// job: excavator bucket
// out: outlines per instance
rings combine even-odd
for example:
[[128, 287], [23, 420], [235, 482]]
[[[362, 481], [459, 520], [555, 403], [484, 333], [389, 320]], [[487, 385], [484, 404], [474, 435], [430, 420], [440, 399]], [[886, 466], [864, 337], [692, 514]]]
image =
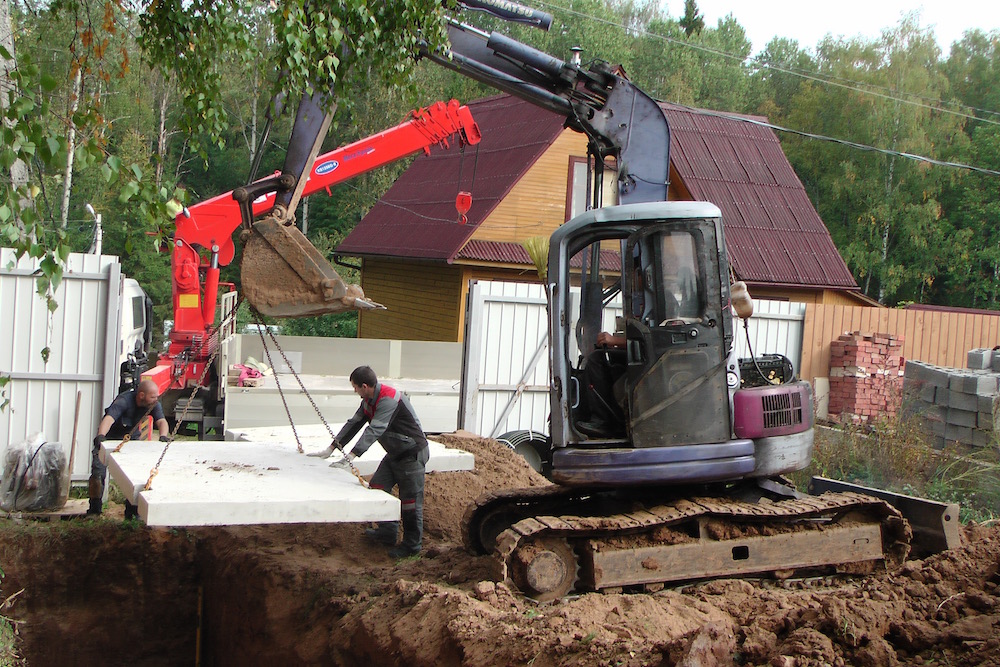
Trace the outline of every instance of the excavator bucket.
[[281, 318], [311, 316], [355, 310], [383, 309], [381, 305], [366, 299], [360, 287], [356, 285], [347, 285], [332, 266], [295, 226], [283, 224], [271, 216], [254, 224], [244, 248], [241, 266], [242, 288], [246, 299], [263, 315]]

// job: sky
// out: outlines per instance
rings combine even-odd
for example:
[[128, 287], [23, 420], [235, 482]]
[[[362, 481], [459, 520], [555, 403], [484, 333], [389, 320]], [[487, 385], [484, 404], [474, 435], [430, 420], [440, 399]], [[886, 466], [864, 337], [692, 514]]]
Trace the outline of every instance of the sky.
[[[797, 39], [801, 48], [812, 50], [825, 35], [874, 38], [879, 37], [884, 29], [896, 27], [906, 13], [916, 10], [920, 12], [920, 26], [932, 28], [946, 58], [951, 44], [960, 39], [965, 31], [974, 28], [987, 31], [1000, 29], [1000, 0], [843, 0], [818, 2], [807, 0], [697, 0], [697, 5], [705, 20], [706, 27], [713, 27], [730, 12], [744, 28], [753, 46], [753, 53], [761, 51], [770, 39], [776, 36]], [[684, 0], [665, 0], [671, 17], [680, 18], [684, 12]]]

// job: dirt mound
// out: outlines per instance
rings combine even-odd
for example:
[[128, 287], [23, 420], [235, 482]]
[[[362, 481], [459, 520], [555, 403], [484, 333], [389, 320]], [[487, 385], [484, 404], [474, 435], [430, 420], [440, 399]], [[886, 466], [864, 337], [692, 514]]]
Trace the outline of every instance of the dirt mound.
[[476, 498], [485, 493], [508, 488], [523, 488], [551, 484], [543, 476], [531, 468], [523, 458], [514, 454], [511, 449], [495, 440], [483, 438], [469, 434], [447, 434], [433, 437], [443, 444], [470, 452], [475, 456], [475, 467], [474, 471], [427, 475], [425, 489], [425, 531], [429, 537], [453, 544], [461, 544], [461, 523], [465, 510]]
[[[447, 444], [473, 451], [477, 460], [474, 472], [428, 474], [426, 498], [427, 547], [421, 556], [394, 563], [382, 549], [367, 544], [356, 525], [259, 526], [158, 532], [109, 518], [78, 523], [25, 525], [0, 521], [0, 562], [7, 576], [2, 583], [4, 596], [25, 588], [8, 615], [27, 621], [19, 626], [29, 664], [90, 664], [109, 654], [128, 664], [189, 664], [198, 644], [203, 664], [271, 664], [487, 665], [508, 664], [559, 665], [858, 665], [1000, 665], [1000, 527], [966, 527], [964, 547], [920, 561], [910, 561], [897, 571], [860, 578], [821, 578], [797, 581], [722, 580], [644, 594], [586, 594], [543, 605], [528, 601], [493, 580], [492, 559], [471, 557], [460, 548], [460, 520], [469, 501], [486, 490], [548, 484], [507, 448], [494, 441], [447, 436]], [[203, 589], [202, 624], [197, 626], [199, 585]]]

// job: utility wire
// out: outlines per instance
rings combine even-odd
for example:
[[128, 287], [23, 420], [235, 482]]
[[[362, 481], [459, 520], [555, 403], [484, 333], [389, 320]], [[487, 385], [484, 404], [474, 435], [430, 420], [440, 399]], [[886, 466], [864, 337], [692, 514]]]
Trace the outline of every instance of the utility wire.
[[956, 162], [946, 161], [909, 153], [880, 148], [860, 143], [788, 128], [748, 117], [701, 109], [675, 104], [674, 106], [681, 108], [695, 114], [718, 117], [735, 120], [805, 137], [810, 139], [826, 141], [839, 144], [863, 151], [880, 153], [946, 167], [958, 168], [989, 175], [1000, 176], [1000, 171]]
[[[756, 66], [802, 78], [823, 84], [842, 88], [892, 101], [953, 115], [967, 119], [1000, 126], [1000, 121], [991, 120], [975, 115], [949, 109], [943, 107], [944, 101], [936, 99], [937, 105], [932, 105], [893, 95], [874, 91], [859, 86], [881, 87], [873, 84], [866, 84], [846, 79], [841, 79], [850, 83], [840, 83], [836, 77], [825, 78], [818, 75], [809, 74], [793, 69], [776, 65], [765, 61], [757, 61]], [[746, 62], [748, 58], [709, 47], [643, 30], [627, 28], [619, 23], [590, 15], [562, 6], [540, 0], [538, 4], [550, 9], [554, 9], [595, 22], [629, 31], [638, 34], [659, 39], [668, 43], [740, 62]], [[978, 109], [980, 111], [1000, 116], [1000, 112]], [[976, 108], [954, 102], [956, 106], [972, 109]], [[918, 97], [926, 100], [932, 98]]]

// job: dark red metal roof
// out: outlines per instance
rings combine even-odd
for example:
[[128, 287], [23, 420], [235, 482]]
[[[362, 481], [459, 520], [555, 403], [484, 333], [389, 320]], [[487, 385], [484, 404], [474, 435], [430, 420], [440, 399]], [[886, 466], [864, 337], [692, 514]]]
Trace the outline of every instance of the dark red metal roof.
[[[464, 153], [454, 144], [447, 149], [431, 148], [431, 155], [420, 155], [337, 248], [340, 253], [355, 255], [372, 255], [452, 260], [475, 230], [563, 130], [563, 118], [506, 94], [468, 103], [484, 137], [479, 145], [466, 147]], [[472, 192], [473, 200], [466, 225], [459, 224], [454, 200], [460, 189]]]
[[750, 282], [776, 285], [857, 289], [857, 284], [837, 250], [825, 226], [809, 200], [806, 192], [783, 152], [777, 137], [771, 128], [746, 120], [766, 122], [765, 118], [725, 115], [662, 103], [671, 127], [671, 162], [695, 200], [712, 202], [721, 209], [731, 264], [741, 279]]
[[[695, 200], [714, 202], [722, 211], [730, 260], [739, 277], [748, 282], [795, 287], [818, 287], [857, 290], [856, 284], [771, 129], [748, 121], [766, 119], [719, 114], [662, 103], [671, 127], [671, 157], [674, 168]], [[563, 130], [563, 118], [510, 95], [499, 95], [468, 104], [484, 135], [481, 144], [461, 151], [457, 145], [418, 157], [336, 250], [343, 254], [407, 257], [452, 261], [457, 258], [532, 265], [520, 244], [480, 241], [468, 242], [474, 231]], [[454, 199], [459, 189], [472, 190], [474, 201], [466, 225], [458, 225]]]
[[[522, 264], [534, 265], [533, 261], [523, 246], [519, 243], [475, 240], [471, 240], [458, 253], [456, 258], [488, 262]], [[619, 252], [601, 249], [601, 267], [606, 271], [621, 272], [621, 256]], [[570, 265], [577, 267], [583, 265], [580, 255], [571, 258]]]

